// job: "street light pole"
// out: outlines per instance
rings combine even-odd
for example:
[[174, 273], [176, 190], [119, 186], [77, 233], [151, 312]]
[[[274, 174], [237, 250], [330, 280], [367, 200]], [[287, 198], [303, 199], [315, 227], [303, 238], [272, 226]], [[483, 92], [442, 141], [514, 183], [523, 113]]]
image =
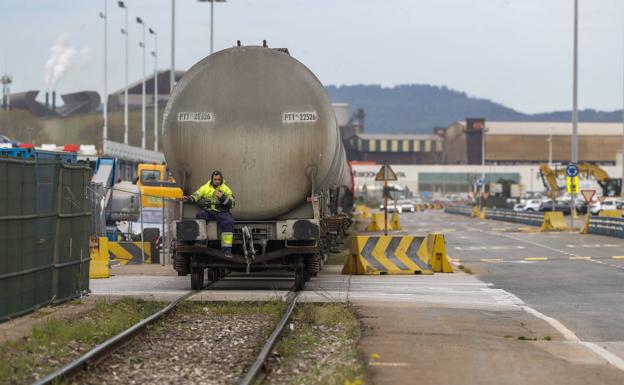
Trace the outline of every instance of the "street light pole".
[[104, 0], [104, 13], [100, 12], [100, 16], [104, 22], [104, 72], [103, 103], [103, 123], [102, 146], [107, 141], [108, 121], [108, 117], [107, 104], [108, 100], [107, 79], [107, 61], [108, 57], [107, 50], [107, 4], [108, 0]]
[[139, 45], [142, 49], [142, 113], [141, 117], [142, 127], [142, 131], [141, 148], [146, 149], [146, 84], [145, 77], [146, 79], [145, 52], [145, 24], [141, 18], [137, 16], [136, 22], [142, 26], [142, 42], [139, 43]]
[[578, 163], [578, 0], [574, 0], [574, 27], [573, 70], [573, 103], [572, 124], [573, 128], [572, 137], [572, 144], [571, 163]]
[[201, 2], [210, 2], [211, 4], [210, 17], [210, 53], [211, 55], [214, 51], [214, 3], [217, 2], [224, 2], [227, 0], [198, 0]]
[[158, 58], [157, 39], [157, 33], [151, 28], [149, 28], [149, 33], [154, 35], [154, 49], [151, 53], [154, 58], [154, 151], [158, 151], [158, 136], [159, 132], [158, 127], [158, 69], [157, 62]]
[[210, 29], [211, 27], [210, 34], [210, 54], [211, 54], [215, 51], [213, 50], [214, 44], [214, 0], [212, 0], [211, 3], [211, 16]]
[[[573, 63], [573, 104], [572, 123], [573, 127], [572, 140], [572, 148], [571, 161], [576, 164], [578, 161], [578, 0], [574, 0], [574, 45], [573, 56], [574, 54]], [[576, 214], [575, 203], [576, 205], [576, 193], [572, 191], [571, 196], [572, 207], [571, 210], [571, 227], [574, 228], [574, 218]], [[554, 197], [553, 199], [553, 206], [554, 204]]]
[[171, 0], [171, 60], [170, 83], [170, 96], [174, 87], [175, 79], [175, 0]]
[[128, 122], [128, 9], [123, 1], [118, 1], [118, 6], [125, 10], [125, 28], [121, 29], [122, 34], [125, 35], [125, 80], [124, 103], [124, 144], [128, 145], [128, 135], [129, 131]]

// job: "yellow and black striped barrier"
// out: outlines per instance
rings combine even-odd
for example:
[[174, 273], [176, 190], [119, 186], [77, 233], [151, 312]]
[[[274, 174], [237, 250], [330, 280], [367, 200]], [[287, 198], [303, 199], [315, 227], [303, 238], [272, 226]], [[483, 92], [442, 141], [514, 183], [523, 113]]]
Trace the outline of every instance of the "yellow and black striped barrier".
[[427, 262], [419, 256], [418, 252], [425, 239], [424, 237], [408, 236], [355, 236], [353, 239], [352, 252], [344, 266], [341, 273], [345, 274], [434, 274]]
[[430, 233], [426, 237], [412, 236], [354, 236], [351, 253], [343, 268], [342, 274], [371, 275], [398, 274], [431, 274], [435, 272], [452, 273], [453, 269], [446, 254], [444, 235], [439, 233]]
[[[132, 264], [141, 264], [145, 263], [147, 264], [151, 263], [151, 242], [143, 242], [143, 248], [142, 246], [142, 242], [117, 241], [119, 242], [108, 242], [109, 259], [118, 261], [121, 265]], [[144, 250], [145, 260], [143, 260], [142, 248]]]

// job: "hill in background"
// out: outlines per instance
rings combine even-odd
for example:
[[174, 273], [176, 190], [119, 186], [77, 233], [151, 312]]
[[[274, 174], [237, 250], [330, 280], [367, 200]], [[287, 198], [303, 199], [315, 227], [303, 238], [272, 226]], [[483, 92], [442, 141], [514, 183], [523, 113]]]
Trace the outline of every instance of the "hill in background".
[[[447, 127], [454, 122], [464, 120], [468, 117], [481, 117], [491, 121], [571, 121], [571, 111], [560, 111], [535, 114], [525, 114], [489, 100], [472, 97], [463, 92], [452, 90], [444, 86], [418, 85], [402, 85], [391, 88], [384, 88], [378, 85], [330, 86], [326, 87], [332, 102], [348, 102], [352, 113], [355, 108], [363, 108], [366, 114], [365, 131], [371, 133], [432, 133], [433, 127]], [[579, 120], [589, 122], [622, 122], [622, 111], [605, 112], [593, 110], [581, 110], [579, 114]]]

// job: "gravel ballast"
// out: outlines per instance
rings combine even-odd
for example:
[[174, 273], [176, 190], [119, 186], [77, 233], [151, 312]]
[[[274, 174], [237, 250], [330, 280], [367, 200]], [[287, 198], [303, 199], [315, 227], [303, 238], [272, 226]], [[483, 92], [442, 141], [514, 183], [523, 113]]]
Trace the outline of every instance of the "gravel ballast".
[[185, 302], [171, 315], [90, 370], [74, 378], [71, 383], [80, 384], [236, 384], [253, 361], [282, 313], [284, 306], [282, 302], [212, 304], [192, 302]]

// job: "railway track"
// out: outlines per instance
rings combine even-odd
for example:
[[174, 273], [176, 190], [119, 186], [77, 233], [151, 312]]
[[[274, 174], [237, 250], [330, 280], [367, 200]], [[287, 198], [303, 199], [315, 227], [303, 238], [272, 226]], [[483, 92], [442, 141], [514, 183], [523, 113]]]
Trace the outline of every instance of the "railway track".
[[[122, 347], [129, 344], [135, 338], [147, 330], [149, 326], [154, 324], [169, 314], [185, 301], [200, 291], [189, 291], [168, 304], [159, 311], [90, 350], [80, 357], [34, 383], [36, 385], [56, 384], [65, 381], [72, 383], [73, 379], [79, 378], [80, 384], [84, 380], [82, 376], [88, 377], [91, 369], [97, 370], [97, 365], [118, 352], [123, 351]], [[280, 338], [295, 308], [299, 294], [293, 289], [288, 295], [288, 303], [279, 321], [275, 326], [271, 334], [265, 340], [261, 350], [253, 360], [246, 360], [245, 369], [237, 379], [238, 383], [231, 381], [227, 383], [249, 384], [256, 383], [268, 357]], [[205, 357], [207, 365], [219, 365], [212, 361], [212, 357]], [[231, 364], [230, 362], [223, 362], [224, 368]], [[104, 383], [117, 383], [114, 379]], [[208, 342], [218, 344], [217, 340]], [[188, 365], [199, 364], [195, 362]], [[169, 365], [166, 361], [163, 365]], [[205, 288], [212, 284], [208, 284]]]

